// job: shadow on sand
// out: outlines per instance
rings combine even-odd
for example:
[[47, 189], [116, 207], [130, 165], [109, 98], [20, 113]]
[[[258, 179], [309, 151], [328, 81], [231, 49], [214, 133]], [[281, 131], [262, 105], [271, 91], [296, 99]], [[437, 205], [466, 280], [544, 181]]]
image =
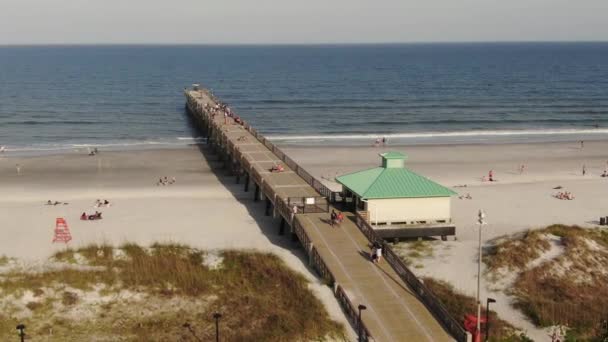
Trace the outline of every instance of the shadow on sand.
[[[254, 184], [251, 180], [248, 193], [244, 191], [244, 185], [245, 177], [241, 177], [240, 185], [236, 183], [236, 177], [232, 175], [228, 169], [223, 167], [224, 163], [206, 142], [196, 144], [202, 156], [207, 162], [211, 170], [224, 187], [229, 190], [232, 196], [247, 209], [248, 213], [271, 243], [282, 248], [298, 258], [310, 273], [314, 275], [316, 284], [325, 284], [316, 271], [309, 265], [307, 256], [299, 241], [291, 236], [289, 226], [285, 223], [285, 235], [279, 235], [280, 215], [273, 219], [272, 212], [270, 216], [265, 216], [265, 202], [262, 200], [258, 201], [254, 201]], [[194, 138], [205, 136], [203, 132], [197, 128], [196, 124], [188, 113], [186, 108], [186, 115], [191, 133]], [[351, 321], [347, 319], [352, 329], [357, 330]], [[340, 309], [344, 312], [340, 305]]]

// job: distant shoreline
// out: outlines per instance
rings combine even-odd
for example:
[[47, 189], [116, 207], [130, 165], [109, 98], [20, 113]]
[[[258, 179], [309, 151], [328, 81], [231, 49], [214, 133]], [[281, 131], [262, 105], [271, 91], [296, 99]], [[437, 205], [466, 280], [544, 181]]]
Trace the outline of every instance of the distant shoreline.
[[307, 42], [303, 43], [283, 42], [274, 43], [264, 42], [239, 42], [225, 43], [203, 42], [176, 43], [164, 42], [125, 42], [113, 43], [107, 42], [93, 43], [71, 42], [36, 42], [19, 44], [11, 43], [0, 43], [0, 48], [43, 47], [152, 47], [274, 47], [321, 47], [326, 46], [331, 47], [382, 46], [421, 45], [486, 45], [531, 44], [535, 45], [550, 44], [566, 44], [570, 45], [591, 44], [608, 44], [608, 40], [587, 40], [581, 41], [559, 40], [518, 40], [506, 40], [502, 41], [415, 41], [393, 42], [388, 41], [384, 42]]
[[[39, 157], [65, 155], [86, 155], [94, 148], [98, 149], [100, 153], [107, 152], [165, 151], [181, 151], [199, 145], [205, 145], [206, 138], [202, 137], [190, 138], [182, 143], [163, 143], [159, 142], [135, 144], [78, 144], [78, 146], [68, 145], [53, 148], [29, 147], [16, 147], [6, 146], [6, 151], [0, 154], [0, 159]], [[411, 141], [402, 141], [388, 137], [387, 144], [378, 146], [382, 150], [394, 148], [401, 149], [408, 146], [415, 147], [440, 147], [445, 146], [460, 147], [475, 146], [518, 145], [545, 146], [559, 144], [572, 144], [578, 146], [581, 140], [591, 142], [608, 142], [608, 135], [592, 137], [570, 137], [566, 139], [540, 140], [521, 140], [510, 139], [502, 140], [498, 139], [490, 140], [449, 141], [440, 139]], [[373, 147], [375, 142], [374, 138], [345, 141], [333, 139], [314, 141], [315, 140], [293, 142], [288, 139], [274, 139], [268, 137], [274, 144], [282, 148], [297, 149], [317, 149], [321, 150], [332, 149], [352, 149]]]

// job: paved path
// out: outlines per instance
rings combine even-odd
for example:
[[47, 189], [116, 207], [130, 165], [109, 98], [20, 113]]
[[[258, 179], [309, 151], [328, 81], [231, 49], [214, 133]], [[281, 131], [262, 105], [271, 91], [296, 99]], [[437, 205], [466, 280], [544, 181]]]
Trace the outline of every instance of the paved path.
[[[298, 214], [296, 218], [311, 240], [322, 259], [334, 276], [336, 282], [343, 288], [353, 305], [364, 304], [368, 308], [363, 313], [363, 321], [375, 341], [454, 341], [451, 337], [385, 261], [375, 264], [369, 261], [369, 242], [354, 222], [353, 214], [348, 213], [343, 223], [339, 226], [332, 227], [327, 223], [328, 213]], [[234, 147], [233, 154], [258, 172], [259, 179], [255, 182], [267, 185], [261, 187], [264, 194], [274, 203], [274, 195], [285, 199], [289, 197], [320, 196], [308, 183], [286, 165], [270, 150], [243, 127], [233, 123], [231, 118], [226, 126], [223, 115], [216, 115], [213, 119], [217, 128], [221, 130]], [[200, 104], [215, 103], [203, 92], [191, 91], [190, 95], [195, 97]], [[270, 168], [279, 163], [285, 167], [285, 171], [280, 173], [270, 172]]]

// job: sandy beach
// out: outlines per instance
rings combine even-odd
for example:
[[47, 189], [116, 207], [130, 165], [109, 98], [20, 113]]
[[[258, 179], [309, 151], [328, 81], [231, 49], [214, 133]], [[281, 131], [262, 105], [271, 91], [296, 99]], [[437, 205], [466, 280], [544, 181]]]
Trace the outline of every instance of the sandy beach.
[[[52, 243], [55, 220], [59, 216], [66, 219], [73, 238], [68, 246], [77, 247], [93, 243], [106, 243], [118, 245], [128, 241], [146, 245], [156, 242], [176, 242], [207, 250], [224, 249], [252, 249], [276, 253], [291, 268], [305, 275], [311, 282], [311, 289], [324, 303], [332, 319], [343, 323], [351, 337], [355, 336], [330, 288], [322, 284], [309, 267], [300, 247], [287, 236], [278, 236], [278, 222], [264, 215], [264, 202], [253, 203], [252, 192], [244, 193], [241, 185], [235, 184], [234, 177], [226, 176], [219, 162], [208, 162], [196, 146], [181, 149], [114, 152], [102, 152], [95, 156], [88, 156], [85, 151], [53, 156], [21, 157], [0, 156], [0, 219], [3, 223], [0, 255], [16, 258], [31, 263], [41, 263], [54, 252], [65, 248], [64, 243]], [[93, 213], [100, 210], [104, 219], [96, 221], [80, 221], [81, 212]], [[156, 186], [159, 177], [176, 178], [174, 185]], [[107, 199], [112, 206], [95, 208], [96, 199]], [[69, 203], [57, 205], [45, 205], [48, 200]], [[16, 164], [20, 164], [20, 175], [16, 171]]]
[[[272, 251], [312, 281], [314, 291], [324, 302], [333, 318], [342, 322], [346, 321], [329, 288], [320, 284], [303, 259], [303, 254], [289, 238], [277, 236], [278, 225], [272, 218], [263, 216], [263, 203], [253, 203], [252, 193], [245, 193], [232, 177], [225, 176], [219, 162], [208, 162], [196, 146], [182, 149], [115, 152], [102, 152], [96, 156], [88, 156], [84, 151], [55, 156], [29, 157], [1, 156], [0, 161], [0, 218], [3, 223], [0, 255], [36, 261], [47, 257], [65, 245], [51, 243], [55, 218], [66, 217], [73, 237], [72, 246], [105, 242], [117, 245], [127, 241], [149, 244], [158, 241], [173, 241], [207, 249], [240, 248]], [[584, 149], [577, 143], [488, 145], [353, 147], [326, 148], [285, 146], [284, 151], [333, 188], [338, 186], [331, 180], [337, 175], [356, 170], [374, 167], [379, 163], [378, 153], [389, 150], [401, 151], [408, 155], [407, 167], [452, 188], [461, 195], [471, 194], [472, 200], [453, 198], [452, 212], [457, 228], [456, 240], [434, 243], [434, 256], [420, 261], [424, 267], [414, 269], [418, 274], [448, 281], [465, 294], [475, 295], [477, 230], [475, 222], [478, 209], [486, 210], [488, 224], [483, 231], [484, 243], [503, 235], [556, 223], [595, 226], [600, 215], [608, 215], [607, 201], [608, 179], [599, 177], [608, 163], [608, 142], [585, 142]], [[499, 286], [483, 279], [482, 297], [491, 296], [499, 300], [495, 308], [501, 317], [522, 328], [535, 340], [547, 340], [546, 332], [533, 327], [523, 316], [509, 305], [511, 299], [495, 289]], [[559, 200], [553, 197], [557, 185], [574, 194], [575, 200]], [[81, 212], [92, 213], [96, 210], [103, 212], [103, 221], [80, 221]], [[156, 186], [160, 177], [177, 178], [174, 185]], [[108, 199], [112, 205], [107, 208], [94, 208], [95, 199]], [[492, 169], [497, 182], [481, 181]], [[70, 203], [54, 206], [45, 205], [47, 200]], [[521, 175], [518, 169], [522, 163], [527, 166]], [[581, 175], [585, 164], [587, 175]]]
[[[608, 178], [599, 177], [608, 166], [608, 141], [585, 142], [583, 149], [578, 142], [564, 143], [428, 146], [399, 146], [350, 148], [346, 147], [326, 149], [321, 154], [318, 148], [285, 147], [284, 151], [293, 157], [317, 177], [322, 177], [328, 185], [337, 188], [337, 184], [331, 181], [337, 175], [353, 171], [377, 166], [380, 161], [377, 154], [389, 150], [399, 151], [408, 155], [407, 167], [442, 184], [450, 187], [464, 197], [469, 193], [473, 199], [460, 199], [456, 195], [452, 201], [452, 213], [457, 229], [456, 240], [433, 242], [434, 256], [419, 261], [423, 267], [413, 269], [417, 274], [447, 281], [466, 295], [476, 296], [478, 227], [476, 223], [478, 209], [486, 211], [488, 224], [483, 229], [483, 245], [498, 237], [555, 223], [572, 224], [588, 227], [595, 227], [600, 216], [608, 216]], [[510, 306], [512, 299], [497, 290], [509, 284], [494, 284], [482, 278], [481, 298], [492, 297], [498, 300], [494, 308], [502, 318], [525, 330], [536, 341], [550, 340], [546, 331], [534, 327], [521, 313]], [[551, 196], [559, 191], [568, 191], [575, 195], [575, 200], [560, 200]], [[482, 177], [487, 175], [492, 169], [497, 182], [482, 182]], [[522, 163], [527, 166], [521, 175], [518, 168]], [[586, 176], [582, 175], [582, 165], [586, 167]], [[553, 189], [560, 186], [561, 190]]]

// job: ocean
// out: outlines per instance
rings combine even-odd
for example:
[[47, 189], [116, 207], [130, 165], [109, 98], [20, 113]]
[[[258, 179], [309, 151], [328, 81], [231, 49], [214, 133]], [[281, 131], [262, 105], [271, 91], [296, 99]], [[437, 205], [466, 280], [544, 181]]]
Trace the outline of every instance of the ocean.
[[41, 153], [93, 146], [109, 149], [137, 148], [186, 145], [198, 141], [184, 110], [183, 88], [197, 82], [210, 89], [244, 118], [269, 137], [283, 144], [369, 144], [379, 136], [394, 144], [517, 142], [608, 139], [608, 43], [464, 43], [458, 44], [333, 45], [297, 46], [0, 46], [0, 142], [8, 151]]

